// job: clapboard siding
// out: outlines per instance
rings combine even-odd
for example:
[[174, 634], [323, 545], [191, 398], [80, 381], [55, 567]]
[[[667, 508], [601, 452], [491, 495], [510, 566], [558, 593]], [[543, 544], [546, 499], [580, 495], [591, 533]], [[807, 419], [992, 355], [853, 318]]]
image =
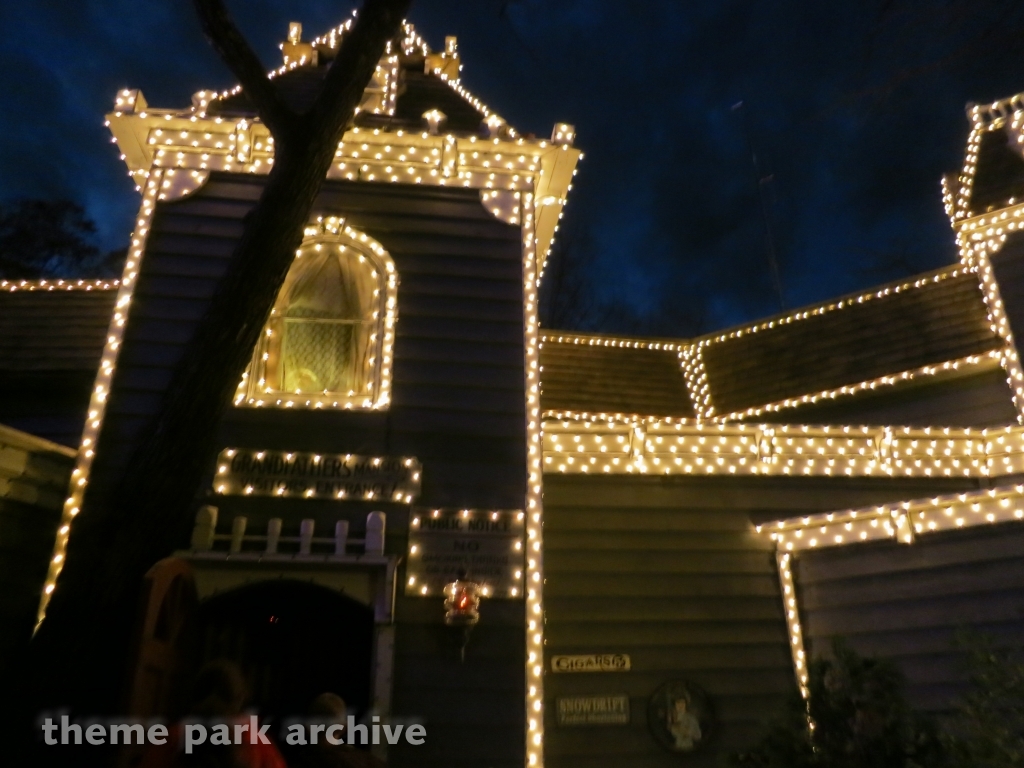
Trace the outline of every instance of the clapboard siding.
[[[220, 427], [222, 445], [283, 450], [416, 456], [424, 465], [421, 504], [437, 506], [523, 508], [526, 483], [526, 425], [521, 246], [519, 229], [498, 221], [481, 207], [478, 191], [328, 181], [315, 207], [319, 215], [343, 215], [347, 223], [379, 241], [394, 259], [399, 279], [391, 406], [378, 413], [231, 408]], [[125, 465], [154, 413], [242, 232], [242, 219], [257, 199], [263, 180], [215, 174], [203, 188], [181, 201], [158, 205], [133, 301], [89, 489], [98, 499]], [[476, 728], [456, 741], [489, 766], [521, 764], [524, 746], [524, 609], [521, 601], [489, 604], [463, 666], [447, 645], [440, 600], [398, 596], [394, 712], [397, 716], [423, 716], [430, 727], [432, 748], [392, 751], [390, 765], [463, 765], [436, 733], [459, 728], [469, 716]], [[353, 537], [359, 535], [367, 509], [358, 503], [218, 498], [224, 520], [243, 513], [255, 529], [274, 516], [284, 517], [286, 529], [309, 516], [321, 532], [331, 530], [336, 519], [349, 519]], [[395, 505], [375, 505], [388, 513], [387, 551], [404, 555], [409, 514]], [[416, 676], [428, 650], [433, 648], [435, 672], [428, 682]]]
[[[545, 595], [547, 655], [581, 653], [629, 653], [632, 667], [630, 673], [546, 674], [547, 763], [553, 767], [591, 765], [665, 766], [675, 762], [649, 736], [646, 714], [648, 696], [664, 681], [682, 677], [703, 686], [714, 698], [720, 732], [707, 749], [686, 762], [702, 766], [717, 765], [724, 754], [754, 739], [763, 720], [776, 711], [793, 684], [773, 551], [755, 532], [744, 508], [726, 509], [704, 503], [708, 495], [700, 481], [651, 478], [580, 478], [548, 474], [545, 478]], [[581, 728], [557, 726], [556, 699], [560, 696], [614, 693], [630, 696], [631, 718], [629, 725]]]
[[997, 365], [978, 373], [947, 380], [926, 380], [920, 383], [882, 387], [873, 392], [824, 400], [750, 418], [750, 422], [802, 424], [852, 424], [878, 426], [897, 424], [914, 427], [937, 426], [964, 427], [986, 427], [1016, 423], [1017, 415], [1005, 371]]
[[[861, 478], [692, 478], [586, 477], [549, 474], [545, 476], [545, 562], [546, 662], [554, 654], [629, 653], [632, 667], [629, 673], [547, 674], [545, 679], [547, 763], [552, 766], [667, 766], [675, 763], [650, 738], [645, 714], [650, 694], [665, 680], [683, 678], [696, 682], [712, 695], [719, 722], [719, 734], [704, 752], [689, 758], [688, 764], [717, 767], [724, 756], [755, 740], [795, 687], [772, 541], [754, 532], [754, 523], [776, 517], [865, 505], [889, 500], [977, 487], [975, 480], [919, 481]], [[578, 728], [557, 726], [556, 701], [560, 695], [623, 694], [630, 696], [631, 722], [623, 726]], [[949, 672], [948, 647], [916, 661], [921, 680], [937, 692], [957, 682]], [[1019, 580], [1007, 577], [996, 582], [1005, 591]], [[827, 591], [832, 582], [813, 587]]]
[[[582, 477], [545, 473], [545, 504], [559, 507], [560, 529], [631, 531], [635, 525], [628, 510], [633, 507], [637, 515], [642, 515], [645, 530], [676, 531], [703, 530], [743, 531], [750, 536], [748, 522], [736, 510], [747, 512], [755, 522], [850, 507], [861, 507], [893, 500], [978, 489], [977, 479], [844, 478], [728, 477], [683, 478], [679, 477], [653, 477], [642, 480], [642, 502], [637, 500], [638, 489], [629, 477]], [[780, 511], [787, 511], [784, 515], [773, 517]]]
[[911, 547], [885, 543], [803, 553], [797, 558], [795, 572], [806, 641], [811, 654], [828, 654], [833, 637], [844, 637], [858, 652], [895, 659], [907, 677], [909, 695], [914, 706], [931, 711], [948, 710], [966, 682], [965, 654], [955, 641], [958, 630], [967, 628], [992, 635], [998, 642], [1018, 645], [1024, 641], [1024, 526], [1009, 524], [921, 536]]
[[[589, 644], [598, 647], [626, 647], [664, 646], [675, 648], [679, 654], [687, 655], [692, 648], [777, 643], [779, 636], [778, 621], [774, 619], [758, 622], [747, 622], [742, 634], [737, 633], [735, 622], [702, 622], [662, 621], [644, 626], [641, 633], [630, 623], [603, 620], [582, 622], [565, 621], [560, 619], [546, 627], [546, 640], [551, 647], [562, 648], [579, 643], [579, 637], [585, 636]], [[675, 595], [679, 597], [687, 597], [687, 591], [681, 588]], [[647, 594], [658, 594], [658, 588], [653, 586]], [[557, 585], [549, 584], [546, 589], [557, 589]]]
[[510, 344], [476, 342], [471, 344], [453, 343], [447, 339], [435, 339], [428, 337], [415, 338], [407, 335], [396, 348], [408, 365], [412, 364], [416, 361], [432, 362], [445, 365], [452, 363], [479, 363], [514, 367], [521, 366], [522, 345]]
[[456, 385], [460, 383], [471, 386], [482, 387], [503, 392], [518, 392], [521, 402], [523, 384], [514, 377], [522, 371], [522, 366], [500, 366], [483, 364], [475, 361], [466, 361], [455, 363], [451, 361], [415, 360], [404, 359], [399, 361], [397, 356], [396, 352], [395, 374], [394, 381], [397, 389], [400, 384], [412, 385], [421, 384], [441, 384]]

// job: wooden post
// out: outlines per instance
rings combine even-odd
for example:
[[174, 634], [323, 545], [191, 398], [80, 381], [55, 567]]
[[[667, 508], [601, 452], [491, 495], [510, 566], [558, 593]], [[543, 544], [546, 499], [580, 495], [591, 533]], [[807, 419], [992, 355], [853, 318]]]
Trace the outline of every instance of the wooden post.
[[349, 525], [348, 521], [342, 520], [336, 521], [335, 532], [335, 556], [346, 556], [346, 550]]
[[266, 549], [266, 553], [271, 554], [277, 554], [279, 543], [282, 526], [282, 518], [273, 518], [268, 522]]
[[197, 511], [191, 542], [191, 549], [199, 551], [207, 551], [212, 550], [218, 514], [218, 508], [213, 506], [203, 506]]
[[230, 547], [230, 553], [235, 554], [241, 552], [244, 537], [248, 519], [244, 516], [237, 516], [233, 519], [232, 526], [231, 540]]
[[380, 511], [372, 511], [367, 516], [365, 542], [365, 551], [367, 555], [383, 555], [385, 534], [386, 518], [385, 513]]
[[309, 555], [311, 551], [312, 540], [314, 532], [315, 521], [312, 519], [303, 519], [300, 524], [300, 555]]

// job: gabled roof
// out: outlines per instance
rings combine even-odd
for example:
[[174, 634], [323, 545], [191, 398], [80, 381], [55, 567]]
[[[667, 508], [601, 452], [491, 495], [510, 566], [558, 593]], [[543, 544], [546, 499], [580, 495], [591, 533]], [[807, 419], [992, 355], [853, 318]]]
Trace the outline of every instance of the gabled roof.
[[545, 338], [540, 350], [542, 393], [542, 407], [549, 411], [570, 411], [594, 414], [639, 413], [692, 418], [697, 417], [680, 368], [679, 353], [675, 345], [656, 342], [620, 341], [609, 337], [566, 335], [554, 333]]
[[[424, 114], [436, 109], [444, 114], [443, 129], [449, 132], [478, 133], [486, 130], [484, 120], [493, 113], [461, 87], [459, 74], [461, 67], [455, 38], [448, 38], [444, 52], [434, 53], [410, 24], [405, 23], [396, 38], [389, 43], [385, 56], [368, 86], [355, 120], [357, 126], [382, 126], [420, 130], [424, 127]], [[327, 72], [351, 24], [351, 20], [307, 43], [298, 42], [302, 27], [293, 24], [292, 42], [281, 44], [285, 54], [285, 65], [269, 74], [288, 106], [300, 113], [307, 111], [316, 100]], [[197, 96], [206, 113], [213, 116], [254, 117], [258, 114], [245, 93], [238, 87], [219, 94], [200, 92]]]
[[[1011, 394], [998, 367], [1003, 342], [995, 332], [974, 270], [949, 266], [905, 282], [882, 286], [869, 293], [843, 297], [821, 306], [803, 308], [759, 322], [694, 339], [632, 340], [599, 335], [546, 332], [541, 352], [542, 407], [546, 412], [609, 413], [663, 417], [695, 417], [806, 423], [805, 409], [817, 413], [825, 403], [843, 404], [843, 423], [860, 423], [857, 418], [884, 418], [886, 423], [898, 423], [901, 410], [932, 423], [989, 425], [1014, 419]], [[961, 413], [948, 412], [958, 389], [972, 392]], [[928, 407], [916, 403], [930, 398]]]
[[[437, 74], [424, 71], [424, 57], [420, 55], [401, 56], [397, 74], [396, 98], [392, 107], [378, 111], [360, 111], [355, 120], [356, 126], [386, 126], [420, 131], [424, 125], [423, 114], [436, 109], [445, 115], [444, 127], [447, 131], [477, 133], [481, 131], [486, 115], [482, 108], [473, 104]], [[311, 107], [318, 95], [328, 68], [327, 63], [322, 61], [316, 66], [304, 66], [287, 71], [273, 80], [285, 101], [294, 111], [305, 112]], [[207, 114], [235, 117], [256, 117], [256, 111], [243, 91], [211, 102]]]
[[[326, 177], [360, 181], [466, 187], [478, 190], [488, 211], [510, 224], [533, 224], [532, 242], [538, 273], [542, 271], [582, 152], [574, 147], [575, 129], [566, 123], [555, 123], [550, 139], [520, 134], [462, 86], [460, 59], [455, 38], [447, 37], [443, 51], [432, 51], [408, 23], [386, 49], [363, 93], [354, 121], [345, 131]], [[273, 166], [274, 140], [266, 126], [256, 117], [240, 86], [222, 92], [198, 91], [187, 108], [151, 108], [139, 89], [120, 90], [106, 122], [140, 191], [154, 169], [167, 174], [158, 200], [171, 200], [193, 192], [215, 171], [265, 176]], [[267, 74], [290, 104], [301, 111], [313, 103], [350, 21], [311, 42], [302, 42], [300, 26], [293, 23], [288, 42], [282, 44], [285, 64]], [[518, 211], [525, 201], [532, 215], [528, 220]]]
[[[630, 414], [691, 419], [698, 417], [693, 398], [703, 384], [685, 379], [683, 350], [699, 350], [714, 416], [773, 421], [811, 421], [854, 422], [875, 411], [889, 424], [899, 421], [893, 414], [922, 412], [913, 422], [987, 425], [1011, 420], [1010, 393], [997, 366], [1001, 342], [993, 330], [973, 271], [948, 267], [903, 284], [895, 284], [747, 326], [691, 340], [629, 340], [609, 336], [547, 332], [540, 350], [542, 409], [549, 413]], [[0, 290], [0, 373], [3, 380], [0, 420], [68, 445], [76, 443], [116, 295], [112, 281], [73, 290]], [[38, 396], [63, 415], [46, 420], [38, 409], [24, 405]], [[944, 412], [960, 393], [970, 400], [969, 413], [955, 415]]]
[[963, 168], [958, 174], [948, 174], [943, 179], [943, 194], [945, 207], [955, 230], [970, 225], [970, 220], [992, 211], [1021, 204], [1024, 197], [1024, 92], [984, 105], [967, 104], [967, 113], [972, 127], [967, 143]]
[[92, 389], [117, 295], [117, 280], [85, 281], [23, 281], [12, 283], [0, 281], [0, 423], [65, 446], [78, 446]]
[[853, 384], [987, 352], [1003, 345], [998, 336], [993, 332], [976, 275], [968, 270], [947, 268], [920, 276], [912, 285], [885, 286], [870, 294], [839, 299], [834, 310], [817, 313], [797, 312], [801, 319], [776, 318], [748, 328], [720, 334], [705, 341], [702, 351], [716, 415], [736, 413], [762, 405]]
[[86, 371], [92, 374], [97, 368], [117, 293], [118, 280], [42, 281], [0, 282], [0, 370], [8, 377], [16, 372], [67, 371]]

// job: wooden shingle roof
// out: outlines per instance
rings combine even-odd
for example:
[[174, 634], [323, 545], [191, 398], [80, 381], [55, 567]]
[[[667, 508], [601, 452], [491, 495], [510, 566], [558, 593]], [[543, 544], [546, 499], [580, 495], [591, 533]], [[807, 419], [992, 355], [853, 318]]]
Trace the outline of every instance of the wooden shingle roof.
[[96, 375], [116, 297], [117, 289], [88, 290], [0, 290], [0, 423], [65, 446], [77, 446], [85, 419], [91, 388]]
[[619, 346], [615, 340], [599, 336], [583, 337], [566, 334], [560, 342], [557, 334], [547, 336], [540, 349], [541, 381], [541, 404], [543, 410], [568, 411], [582, 411], [592, 413], [639, 413], [692, 418], [696, 415], [688, 394], [676, 350], [651, 347]]
[[117, 291], [113, 289], [91, 290], [32, 290], [0, 291], [0, 372], [96, 370], [112, 313]]
[[954, 274], [948, 269], [922, 276], [923, 284], [862, 301], [845, 301], [840, 308], [754, 332], [727, 336], [724, 341], [713, 341], [702, 350], [717, 416], [810, 393], [818, 392], [989, 351], [1002, 343], [992, 330], [976, 275], [967, 271]]
[[[542, 410], [595, 413], [621, 413], [688, 418], [697, 417], [679, 361], [679, 348], [699, 343], [716, 416], [733, 413], [997, 349], [1002, 342], [993, 334], [975, 274], [947, 269], [921, 276], [915, 283], [833, 303], [839, 307], [786, 321], [768, 320], [756, 326], [687, 341], [627, 341], [606, 336], [548, 333], [540, 351]], [[115, 290], [0, 292], [0, 421], [66, 445], [76, 444], [115, 298]], [[922, 394], [905, 393], [881, 410], [878, 417], [890, 420], [922, 397], [939, 397], [921, 390]], [[756, 417], [774, 421], [813, 418], [818, 409], [809, 405]], [[993, 378], [984, 397], [1004, 399], [998, 375], [979, 368], [976, 375]], [[837, 402], [835, 417], [872, 419], [870, 413], [845, 413], [850, 406]], [[879, 393], [848, 397], [878, 411]], [[1002, 410], [987, 403], [985, 421], [1001, 421]], [[975, 386], [961, 377], [962, 384], [944, 384], [945, 389]], [[973, 404], [957, 421], [975, 419]]]
[[[699, 346], [716, 416], [741, 415], [746, 410], [982, 354], [1001, 348], [1001, 339], [993, 332], [976, 274], [950, 267], [922, 275], [909, 283], [881, 286], [872, 293], [840, 298], [827, 306], [794, 311], [788, 315], [696, 339], [646, 343], [596, 335], [582, 336], [549, 331], [540, 352], [543, 410], [683, 417], [696, 416], [678, 357], [680, 348]], [[1009, 391], [991, 373], [991, 366], [977, 366], [973, 373], [959, 374], [957, 387], [973, 387], [972, 375], [986, 377], [985, 403], [956, 416], [956, 420], [1002, 422], [1009, 411]], [[930, 380], [916, 380], [915, 393], [901, 394], [884, 412], [884, 418], [898, 420], [900, 413], [922, 397], [934, 401], [939, 393], [929, 391]], [[757, 415], [772, 421], [806, 418], [805, 408], [795, 408], [772, 415]], [[877, 411], [878, 394], [872, 391], [842, 399], [871, 401]], [[1007, 409], [988, 402], [994, 397], [1006, 400]]]

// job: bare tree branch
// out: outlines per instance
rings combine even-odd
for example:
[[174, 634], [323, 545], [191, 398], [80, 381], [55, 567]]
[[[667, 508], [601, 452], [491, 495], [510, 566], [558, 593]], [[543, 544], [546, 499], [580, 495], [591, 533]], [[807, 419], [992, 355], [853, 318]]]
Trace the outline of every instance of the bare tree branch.
[[389, 31], [398, 28], [411, 4], [411, 0], [367, 0], [360, 11], [352, 31], [343, 38], [340, 49], [325, 78], [321, 92], [305, 119], [306, 124], [334, 133], [334, 143], [340, 141], [347, 123], [361, 100], [365, 85], [369, 81], [386, 49]]
[[[288, 108], [263, 72], [263, 67], [230, 19], [221, 0], [193, 0], [209, 38], [243, 86], [265, 124], [275, 135], [274, 161], [259, 199], [245, 216], [243, 228], [228, 264], [172, 375], [158, 411], [142, 428], [126, 468], [115, 468], [108, 483], [91, 483], [85, 494], [78, 523], [71, 531], [63, 569], [44, 621], [32, 641], [24, 673], [23, 691], [13, 696], [28, 723], [38, 711], [58, 705], [92, 713], [115, 712], [119, 690], [110, 682], [122, 676], [142, 577], [153, 563], [169, 554], [186, 529], [196, 493], [217, 452], [217, 429], [290, 267], [344, 131], [389, 41], [395, 38], [411, 0], [368, 0], [330, 69], [314, 108], [301, 116]], [[120, 439], [106, 428], [97, 441], [97, 455], [105, 456], [110, 442]], [[19, 764], [39, 764], [38, 760], [15, 761]]]
[[264, 66], [238, 29], [225, 6], [223, 0], [193, 0], [205, 36], [227, 66], [238, 79], [246, 95], [255, 106], [262, 120], [278, 142], [290, 131], [297, 117], [286, 105], [277, 89], [267, 76]]

